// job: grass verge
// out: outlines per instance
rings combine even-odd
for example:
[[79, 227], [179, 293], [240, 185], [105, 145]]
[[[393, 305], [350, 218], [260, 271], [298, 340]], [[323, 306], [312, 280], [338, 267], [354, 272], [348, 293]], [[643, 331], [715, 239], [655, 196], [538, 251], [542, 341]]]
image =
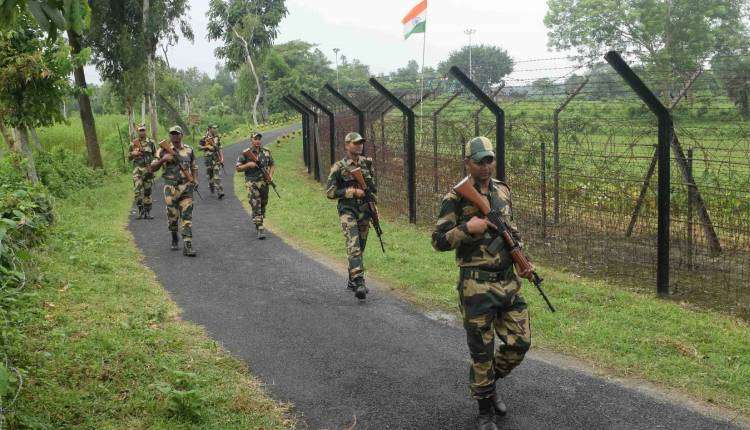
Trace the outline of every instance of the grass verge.
[[25, 303], [19, 304], [18, 315], [22, 315], [25, 339], [13, 347], [16, 365], [26, 370], [20, 397], [6, 418], [11, 428], [181, 429], [282, 429], [292, 425], [284, 416], [286, 409], [266, 396], [257, 380], [252, 378], [244, 364], [224, 351], [197, 326], [179, 319], [179, 310], [156, 280], [153, 272], [145, 266], [126, 226], [130, 205], [130, 178], [121, 176], [104, 186], [75, 194], [58, 203], [58, 221], [45, 248], [34, 253], [40, 275]]
[[[535, 347], [558, 352], [583, 360], [611, 375], [646, 380], [709, 403], [735, 410], [750, 417], [750, 327], [747, 323], [715, 312], [691, 310], [673, 302], [658, 300], [651, 296], [613, 288], [605, 283], [558, 272], [549, 267], [537, 267], [545, 278], [545, 289], [558, 310], [555, 314], [548, 313], [543, 301], [530, 284], [526, 284], [523, 294], [529, 303], [533, 319]], [[457, 273], [453, 254], [433, 251], [430, 241], [430, 231], [407, 224], [383, 220], [387, 254], [381, 253], [373, 231], [365, 258], [366, 271], [383, 280], [420, 306], [457, 312], [455, 288]], [[289, 237], [302, 247], [344, 261], [344, 240], [340, 230], [335, 203], [325, 198], [322, 186], [309, 177], [300, 156], [301, 139], [282, 139], [271, 146], [278, 172], [275, 178], [283, 199], [270, 197], [268, 216], [269, 227], [280, 235]], [[247, 201], [241, 176], [235, 174], [235, 191], [242, 202]]]

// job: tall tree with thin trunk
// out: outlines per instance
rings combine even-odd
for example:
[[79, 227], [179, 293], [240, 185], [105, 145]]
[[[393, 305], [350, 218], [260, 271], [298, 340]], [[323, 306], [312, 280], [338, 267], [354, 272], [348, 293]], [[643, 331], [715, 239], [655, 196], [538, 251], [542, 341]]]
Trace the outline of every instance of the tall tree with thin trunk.
[[210, 40], [221, 40], [224, 45], [216, 49], [217, 56], [226, 60], [229, 68], [234, 71], [240, 69], [242, 65], [246, 65], [252, 74], [256, 89], [252, 106], [252, 116], [254, 124], [258, 126], [258, 107], [263, 91], [256, 65], [277, 36], [279, 23], [286, 16], [287, 12], [284, 0], [211, 0], [209, 7], [209, 13], [208, 36]]
[[29, 145], [28, 128], [46, 126], [62, 120], [61, 105], [64, 98], [69, 94], [70, 88], [67, 78], [73, 68], [68, 49], [57, 39], [46, 38], [35, 22], [26, 13], [18, 13], [10, 27], [0, 30], [0, 120], [3, 124], [3, 133], [8, 143], [14, 140], [8, 137], [10, 127], [16, 131], [17, 138], [12, 148], [22, 154], [25, 159], [26, 175], [34, 184], [38, 181], [34, 161], [33, 153]]
[[[87, 152], [87, 159], [90, 166], [96, 168], [102, 168], [103, 166], [101, 154], [96, 131], [95, 121], [92, 110], [87, 85], [84, 69], [84, 63], [78, 62], [73, 71], [77, 97], [79, 105], [79, 112], [82, 124]], [[82, 53], [81, 36], [74, 31], [69, 29], [67, 33], [72, 55], [78, 56]]]

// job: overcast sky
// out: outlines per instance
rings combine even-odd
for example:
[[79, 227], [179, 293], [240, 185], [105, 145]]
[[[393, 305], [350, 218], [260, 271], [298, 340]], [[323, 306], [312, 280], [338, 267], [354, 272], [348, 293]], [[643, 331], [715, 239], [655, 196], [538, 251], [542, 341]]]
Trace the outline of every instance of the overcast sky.
[[[288, 16], [282, 21], [277, 42], [300, 39], [316, 44], [334, 63], [334, 48], [340, 48], [340, 55], [359, 59], [370, 66], [373, 73], [389, 72], [403, 66], [411, 59], [421, 62], [423, 37], [417, 33], [404, 42], [401, 18], [420, 0], [383, 0], [373, 1], [351, 0], [287, 0]], [[546, 30], [542, 21], [547, 9], [545, 0], [428, 0], [426, 47], [425, 65], [432, 66], [446, 58], [450, 52], [468, 43], [464, 30], [471, 28], [477, 31], [472, 37], [472, 44], [491, 44], [505, 48], [515, 60], [558, 57], [560, 53], [548, 52]], [[209, 42], [206, 38], [208, 0], [192, 0], [189, 15], [195, 37], [195, 42], [181, 41], [168, 52], [171, 67], [184, 68], [194, 66], [213, 76], [217, 60], [213, 54], [218, 42]], [[89, 67], [90, 82], [99, 82], [94, 69]], [[543, 64], [551, 67], [552, 63]]]

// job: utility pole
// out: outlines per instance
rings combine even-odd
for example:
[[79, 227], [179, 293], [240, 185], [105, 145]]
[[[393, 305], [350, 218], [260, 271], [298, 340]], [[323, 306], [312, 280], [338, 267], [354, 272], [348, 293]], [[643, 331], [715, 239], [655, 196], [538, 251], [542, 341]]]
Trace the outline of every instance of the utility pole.
[[340, 50], [339, 48], [334, 48], [333, 50], [335, 54], [336, 70], [336, 75], [337, 91], [339, 91], [340, 93], [339, 76], [338, 56], [338, 54]]
[[472, 35], [476, 33], [476, 29], [467, 29], [463, 32], [469, 36], [469, 78], [473, 80], [472, 65]]

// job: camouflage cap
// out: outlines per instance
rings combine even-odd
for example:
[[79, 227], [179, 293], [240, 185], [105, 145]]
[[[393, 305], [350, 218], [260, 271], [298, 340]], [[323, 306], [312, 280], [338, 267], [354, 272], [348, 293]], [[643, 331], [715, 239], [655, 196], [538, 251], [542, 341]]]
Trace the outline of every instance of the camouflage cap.
[[145, 131], [146, 129], [146, 125], [144, 124], [139, 124], [137, 127], [137, 131]]
[[260, 139], [261, 137], [262, 139], [262, 134], [258, 132], [254, 132], [253, 134], [252, 132], [251, 138], [255, 139], [256, 138]]
[[479, 136], [471, 139], [466, 143], [465, 148], [466, 157], [471, 159], [476, 162], [478, 162], [487, 157], [491, 157], [495, 158], [494, 150], [491, 141], [487, 138], [483, 136]]
[[175, 133], [183, 134], [182, 128], [178, 125], [175, 125], [169, 129], [169, 132], [170, 134]]
[[351, 142], [355, 143], [360, 142], [364, 142], [365, 140], [359, 133], [355, 132], [349, 132], [345, 137], [345, 142]]
[[219, 127], [215, 124], [209, 124], [209, 126], [207, 127], [212, 128], [217, 128]]

